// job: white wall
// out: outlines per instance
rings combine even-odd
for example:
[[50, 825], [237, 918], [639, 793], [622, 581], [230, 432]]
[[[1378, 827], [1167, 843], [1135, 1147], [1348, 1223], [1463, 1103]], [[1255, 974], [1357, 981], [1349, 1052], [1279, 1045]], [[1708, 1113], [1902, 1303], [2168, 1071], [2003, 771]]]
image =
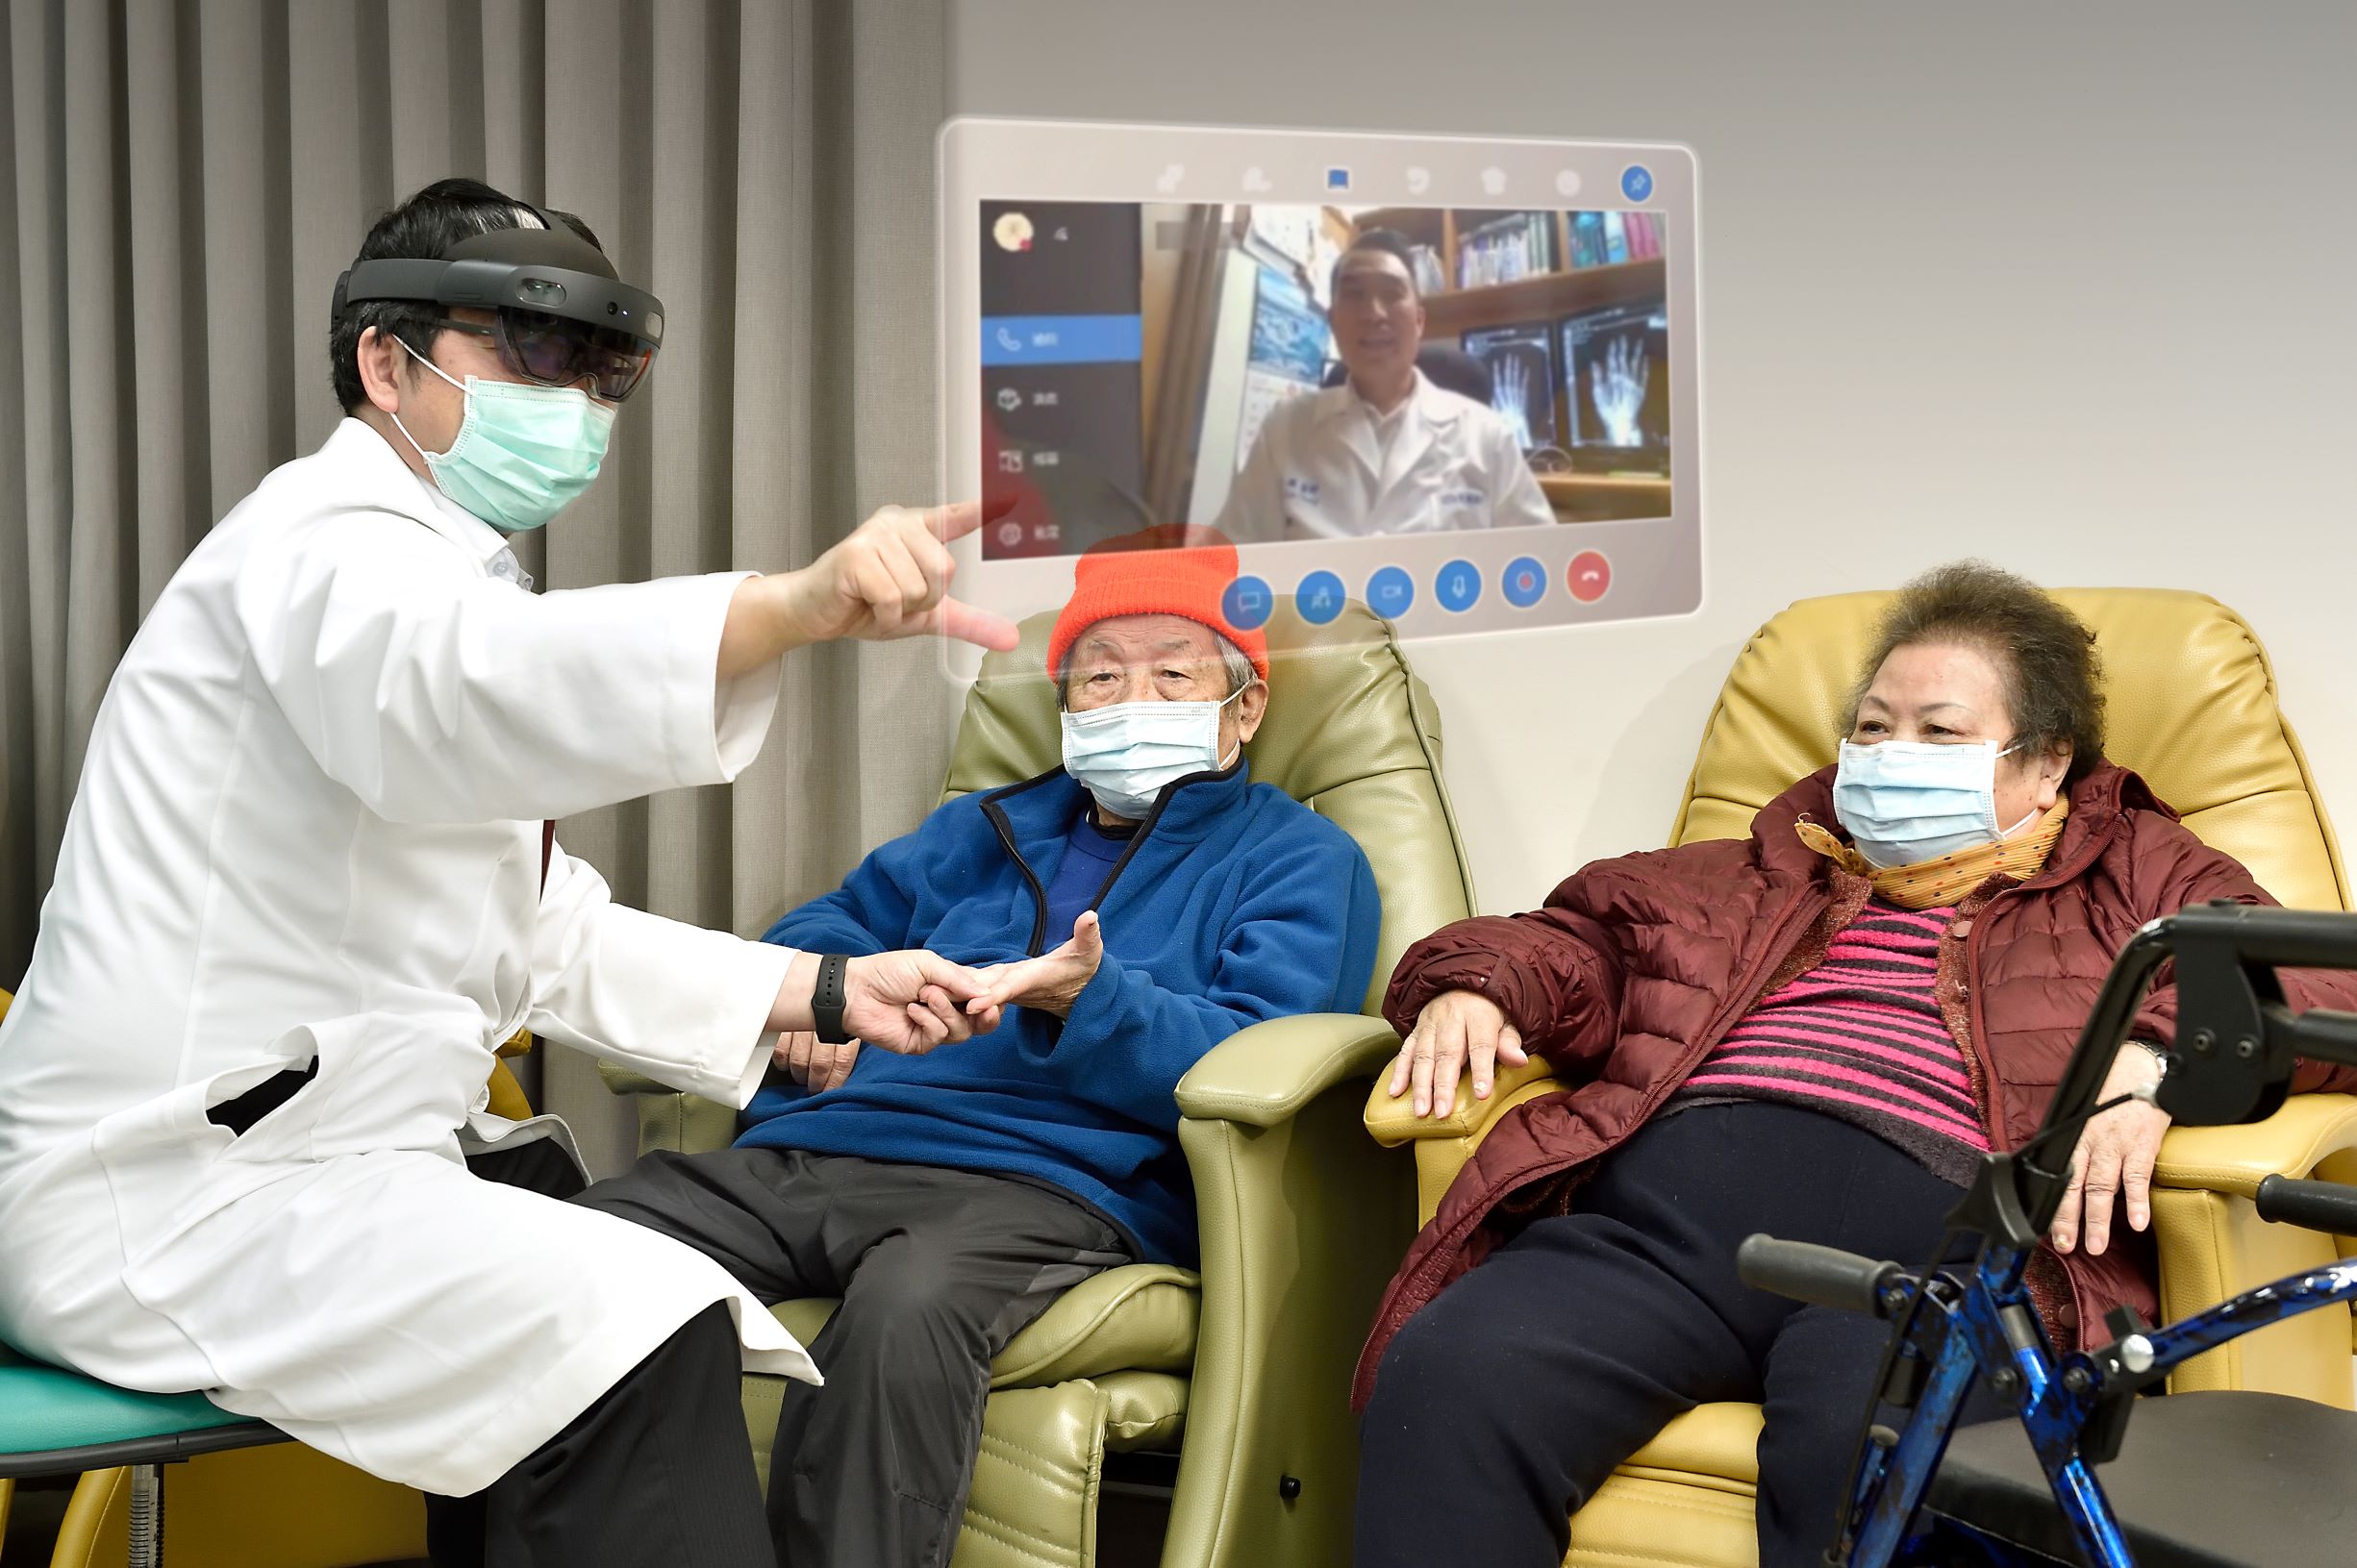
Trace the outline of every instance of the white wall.
[[959, 112], [1679, 140], [1696, 149], [1701, 176], [1707, 597], [1698, 614], [1673, 621], [1442, 639], [1413, 650], [1445, 714], [1448, 773], [1487, 908], [1525, 907], [1581, 860], [1662, 842], [1709, 705], [1735, 651], [1760, 621], [1797, 596], [1892, 584], [1941, 560], [1978, 554], [2048, 584], [2166, 585], [2208, 590], [2242, 611], [2262, 635], [2346, 847], [2357, 852], [2357, 9], [2335, 4], [1950, 6], [1510, 3], [1493, 0], [952, 0], [951, 105]]

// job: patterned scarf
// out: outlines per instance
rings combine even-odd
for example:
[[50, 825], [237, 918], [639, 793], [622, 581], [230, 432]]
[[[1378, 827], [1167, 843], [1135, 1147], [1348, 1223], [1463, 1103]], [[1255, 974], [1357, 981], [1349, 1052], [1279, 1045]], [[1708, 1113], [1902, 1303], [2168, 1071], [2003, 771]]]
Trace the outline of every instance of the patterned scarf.
[[1915, 865], [1877, 869], [1826, 828], [1804, 819], [1795, 826], [1802, 843], [1847, 871], [1868, 880], [1876, 893], [1886, 901], [1911, 910], [1954, 904], [1993, 876], [2001, 874], [2022, 882], [2038, 874], [2061, 835], [2069, 804], [2066, 795], [2028, 832], [2014, 838], [1968, 849]]

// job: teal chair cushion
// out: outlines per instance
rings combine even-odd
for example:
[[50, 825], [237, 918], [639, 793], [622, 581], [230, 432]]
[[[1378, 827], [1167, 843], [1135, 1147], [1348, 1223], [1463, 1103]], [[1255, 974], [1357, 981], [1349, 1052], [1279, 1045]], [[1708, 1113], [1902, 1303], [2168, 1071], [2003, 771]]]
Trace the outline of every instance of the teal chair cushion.
[[31, 1360], [0, 1344], [0, 1479], [181, 1457], [193, 1453], [283, 1440], [283, 1435], [262, 1423], [216, 1406], [201, 1394], [156, 1395], [119, 1388], [68, 1370]]

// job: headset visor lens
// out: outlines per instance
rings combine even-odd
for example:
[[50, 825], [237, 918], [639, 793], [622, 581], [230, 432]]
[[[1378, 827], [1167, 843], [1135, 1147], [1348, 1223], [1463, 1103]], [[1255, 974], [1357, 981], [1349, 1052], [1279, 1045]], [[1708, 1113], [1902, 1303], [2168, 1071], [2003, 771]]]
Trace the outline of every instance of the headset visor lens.
[[499, 310], [497, 339], [503, 362], [514, 373], [546, 385], [566, 386], [589, 377], [595, 396], [616, 402], [628, 397], [651, 366], [657, 345], [631, 334], [539, 311], [512, 308]]

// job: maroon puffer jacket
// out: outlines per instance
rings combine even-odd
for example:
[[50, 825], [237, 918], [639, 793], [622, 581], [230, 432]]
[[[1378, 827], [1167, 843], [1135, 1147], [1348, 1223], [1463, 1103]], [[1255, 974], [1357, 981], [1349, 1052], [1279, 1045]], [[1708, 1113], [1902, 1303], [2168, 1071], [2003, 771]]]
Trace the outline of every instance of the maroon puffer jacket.
[[[1388, 1291], [1355, 1378], [1354, 1404], [1365, 1406], [1384, 1347], [1408, 1318], [1503, 1241], [1514, 1219], [1559, 1211], [1594, 1163], [1641, 1127], [1760, 996], [1812, 967], [1870, 893], [1868, 884], [1801, 844], [1793, 829], [1802, 816], [1833, 828], [1832, 767], [1797, 784], [1757, 814], [1751, 839], [1709, 841], [1594, 862], [1561, 884], [1538, 912], [1460, 921], [1409, 949], [1393, 977], [1384, 1010], [1404, 1033], [1427, 1001], [1448, 989], [1474, 990], [1498, 1004], [1529, 1048], [1554, 1062], [1574, 1086], [1516, 1108], [1485, 1138], [1415, 1244]], [[2103, 761], [2072, 788], [2066, 828], [2044, 871], [2024, 884], [1995, 881], [1965, 898], [1943, 948], [1936, 994], [1962, 1047], [1993, 1147], [2014, 1148], [2035, 1131], [2115, 955], [2145, 921], [2210, 899], [2273, 904], [2237, 861], [2203, 845], [2135, 774]], [[2104, 1255], [2040, 1253], [2029, 1281], [2048, 1324], [2066, 1344], [2083, 1343], [2119, 1303], [2158, 1310], [2150, 1243], [2118, 1220]], [[2357, 1007], [2357, 976], [2288, 971], [2287, 998], [2294, 1007]], [[2167, 971], [2138, 1015], [2136, 1036], [2172, 1044], [2175, 997]], [[2302, 1063], [2294, 1089], [2357, 1089], [2357, 1070]]]

